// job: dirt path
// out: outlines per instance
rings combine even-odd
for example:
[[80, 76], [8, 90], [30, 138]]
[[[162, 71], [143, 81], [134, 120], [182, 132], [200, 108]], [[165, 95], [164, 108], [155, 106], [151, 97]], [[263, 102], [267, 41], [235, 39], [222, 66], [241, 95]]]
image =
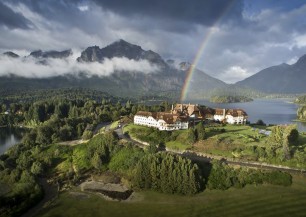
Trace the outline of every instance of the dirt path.
[[61, 145], [73, 146], [87, 142], [89, 140], [78, 139], [80, 140], [75, 140], [60, 142], [57, 144]]

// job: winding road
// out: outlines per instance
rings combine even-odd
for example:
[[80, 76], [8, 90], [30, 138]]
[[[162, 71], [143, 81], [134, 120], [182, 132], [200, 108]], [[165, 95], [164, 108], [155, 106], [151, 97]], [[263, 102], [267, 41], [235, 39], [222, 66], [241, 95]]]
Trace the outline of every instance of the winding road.
[[[220, 160], [227, 164], [232, 165], [236, 165], [245, 167], [249, 167], [273, 170], [277, 170], [292, 173], [298, 173], [306, 175], [306, 170], [304, 169], [300, 169], [294, 168], [278, 165], [274, 165], [265, 163], [257, 162], [249, 162], [231, 159], [228, 159], [221, 156], [209, 155], [204, 154], [206, 153], [199, 153], [191, 151], [180, 151], [166, 148], [166, 150], [164, 151], [171, 153], [180, 155], [189, 159], [193, 161], [204, 162], [208, 163], [212, 161], [213, 160]], [[137, 140], [134, 139], [128, 136], [123, 134], [123, 129], [126, 124], [123, 124], [122, 126], [116, 129], [115, 130], [121, 140], [122, 139], [129, 141], [138, 146], [142, 148], [144, 148], [149, 145], [148, 144], [144, 142]]]

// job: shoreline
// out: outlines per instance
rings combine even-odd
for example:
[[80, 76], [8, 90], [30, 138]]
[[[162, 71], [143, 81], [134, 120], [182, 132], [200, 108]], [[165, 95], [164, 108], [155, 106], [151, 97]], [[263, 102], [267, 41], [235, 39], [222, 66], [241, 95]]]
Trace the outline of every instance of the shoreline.
[[306, 123], [306, 120], [303, 120], [295, 119], [291, 121], [294, 122]]

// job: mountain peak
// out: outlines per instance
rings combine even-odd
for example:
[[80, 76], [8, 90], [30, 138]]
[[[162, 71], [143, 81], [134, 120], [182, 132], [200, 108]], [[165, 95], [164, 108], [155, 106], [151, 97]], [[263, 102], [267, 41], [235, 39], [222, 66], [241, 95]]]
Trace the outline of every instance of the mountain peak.
[[41, 51], [43, 50], [36, 50], [32, 52], [31, 51], [30, 56], [37, 58], [41, 57], [43, 52]]
[[297, 60], [296, 65], [306, 65], [306, 54], [304, 55], [298, 59], [298, 62]]
[[189, 70], [189, 68], [193, 65], [191, 63], [187, 62], [181, 62], [179, 65], [179, 69], [184, 71]]
[[298, 61], [291, 65], [284, 63], [276, 66], [272, 66], [268, 68], [264, 69], [253, 75], [241, 81], [237, 82], [238, 85], [243, 86], [254, 89], [264, 92], [269, 93], [304, 93], [306, 90], [305, 83], [306, 75], [305, 77], [306, 58], [306, 54], [305, 56], [300, 57]]
[[20, 56], [15, 53], [10, 51], [6, 51], [8, 52], [4, 52], [3, 55], [14, 58], [18, 58]]
[[113, 43], [100, 50], [103, 50], [105, 54], [108, 58], [111, 58], [111, 53], [118, 57], [122, 57], [124, 56], [130, 59], [139, 59], [138, 55], [139, 56], [144, 51], [140, 46], [132, 44], [122, 39], [118, 40]]
[[146, 60], [163, 68], [168, 67], [168, 66], [161, 57], [160, 55], [150, 50], [146, 51], [141, 48], [141, 46], [135, 45], [128, 42], [122, 39], [119, 40], [105, 47], [100, 49], [99, 47], [90, 47], [85, 50], [81, 53], [81, 55], [77, 60], [80, 62], [101, 62], [106, 58], [111, 59], [115, 57], [120, 57], [118, 58], [124, 57], [130, 59], [137, 60], [135, 61], [142, 60]]
[[50, 50], [52, 51], [47, 51], [43, 52], [42, 50], [37, 50], [30, 53], [30, 56], [37, 58], [60, 58], [58, 59], [66, 58], [71, 55], [72, 55], [72, 50], [70, 49], [68, 50], [60, 51]]
[[128, 42], [122, 39], [120, 39], [116, 41], [109, 45], [119, 44], [121, 45], [134, 46], [132, 45], [136, 46], [135, 45]]

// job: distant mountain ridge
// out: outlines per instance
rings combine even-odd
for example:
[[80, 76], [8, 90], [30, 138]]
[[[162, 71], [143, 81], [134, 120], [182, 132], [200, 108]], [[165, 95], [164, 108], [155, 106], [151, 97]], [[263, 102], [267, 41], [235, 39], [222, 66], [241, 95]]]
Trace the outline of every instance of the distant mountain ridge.
[[57, 51], [51, 50], [53, 51], [47, 51], [43, 52], [42, 50], [39, 50], [31, 52], [29, 56], [37, 58], [59, 58], [61, 59], [69, 57], [71, 54], [72, 56], [72, 50], [70, 49], [68, 50], [61, 51]]
[[[190, 73], [191, 73], [189, 80], [184, 82], [188, 82], [188, 89], [185, 94], [186, 94], [185, 98], [188, 99], [201, 99], [209, 97], [215, 91], [220, 89], [224, 89], [229, 87], [229, 85], [222, 81], [211, 76], [200, 70], [196, 68], [190, 68], [195, 66], [188, 62], [182, 62], [179, 64], [179, 68], [182, 72], [183, 70], [187, 76], [189, 72]], [[192, 70], [192, 72], [189, 71]]]
[[6, 51], [8, 52], [4, 52], [3, 55], [9, 57], [13, 58], [17, 58], [20, 56], [15, 53], [10, 51]]
[[243, 80], [236, 83], [236, 85], [242, 86], [255, 89], [263, 92], [270, 93], [306, 93], [306, 55], [302, 55], [295, 64], [289, 65], [285, 63], [275, 66], [264, 69], [257, 73]]
[[[159, 70], [154, 73], [127, 71], [116, 71], [108, 76], [91, 76], [81, 73], [76, 76], [75, 73], [45, 78], [26, 78], [13, 75], [0, 78], [0, 89], [12, 92], [14, 89], [19, 90], [51, 89], [64, 88], [88, 88], [107, 92], [116, 96], [131, 97], [154, 95], [159, 95], [169, 97], [173, 99], [179, 99], [183, 87], [190, 68], [192, 64], [185, 62], [176, 67], [173, 60], [165, 61], [159, 54], [149, 50], [143, 50], [140, 46], [129, 43], [123, 40], [119, 40], [103, 48], [96, 46], [92, 46], [85, 49], [77, 59], [78, 62], [87, 63], [98, 62], [102, 63], [106, 58], [111, 59], [116, 57], [121, 58], [123, 57], [132, 60], [138, 61], [143, 60], [147, 61], [153, 65], [157, 65]], [[224, 82], [212, 77], [198, 69], [194, 69], [191, 79], [189, 81], [189, 87], [187, 97], [188, 99], [206, 97], [212, 92], [217, 89], [228, 88], [228, 84]], [[72, 54], [72, 50], [60, 51], [45, 51], [39, 50], [31, 53], [30, 56], [38, 59], [38, 64], [52, 64], [52, 62], [44, 61], [50, 58], [57, 58], [64, 59], [68, 57]]]

